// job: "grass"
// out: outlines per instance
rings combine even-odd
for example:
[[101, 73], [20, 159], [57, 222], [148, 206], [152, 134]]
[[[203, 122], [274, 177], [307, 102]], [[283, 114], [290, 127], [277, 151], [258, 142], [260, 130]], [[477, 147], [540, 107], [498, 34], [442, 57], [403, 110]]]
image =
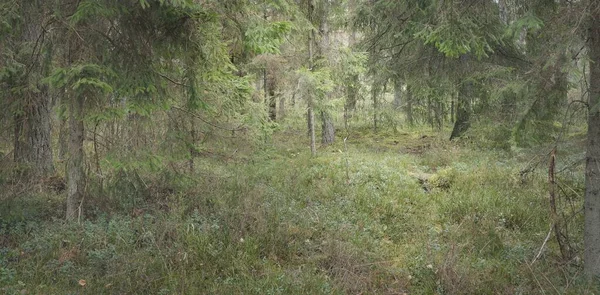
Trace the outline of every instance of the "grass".
[[[88, 218], [77, 224], [67, 224], [62, 220], [64, 196], [44, 189], [16, 195], [19, 188], [6, 186], [0, 210], [0, 290], [7, 294], [424, 294], [591, 294], [599, 291], [582, 280], [580, 255], [566, 262], [561, 259], [554, 239], [550, 239], [537, 261], [532, 264], [548, 232], [549, 220], [546, 177], [542, 166], [524, 179], [520, 173], [530, 157], [526, 152], [482, 151], [467, 143], [449, 143], [443, 134], [419, 129], [375, 134], [364, 128], [349, 134], [346, 146], [341, 138], [332, 146], [319, 148], [319, 157], [310, 157], [304, 132], [293, 128], [274, 133], [269, 145], [229, 162], [203, 158], [192, 176], [161, 171], [161, 176], [137, 176], [129, 184], [126, 175], [108, 185], [107, 195], [93, 195], [87, 202]], [[565, 185], [581, 191], [581, 172], [574, 172], [562, 178]], [[581, 242], [581, 218], [576, 217], [572, 227], [572, 241], [576, 249]], [[133, 185], [140, 177], [146, 180], [144, 185]], [[574, 199], [573, 206], [581, 206], [582, 199]]]

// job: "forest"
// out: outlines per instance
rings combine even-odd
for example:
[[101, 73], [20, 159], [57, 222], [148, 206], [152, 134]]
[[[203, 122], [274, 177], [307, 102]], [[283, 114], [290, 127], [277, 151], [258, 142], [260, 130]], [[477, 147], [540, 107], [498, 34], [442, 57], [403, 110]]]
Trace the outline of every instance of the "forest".
[[600, 0], [0, 0], [0, 291], [4, 294], [600, 294]]

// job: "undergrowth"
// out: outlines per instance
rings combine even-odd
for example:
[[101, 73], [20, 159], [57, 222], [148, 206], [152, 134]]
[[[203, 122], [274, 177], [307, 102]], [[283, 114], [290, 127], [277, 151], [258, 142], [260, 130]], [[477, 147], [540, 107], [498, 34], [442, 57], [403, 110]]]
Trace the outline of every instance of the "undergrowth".
[[[415, 130], [374, 134], [360, 129], [339, 139], [335, 145], [320, 148], [318, 157], [310, 157], [302, 131], [287, 128], [276, 133], [268, 145], [230, 162], [206, 158], [198, 161], [194, 173], [177, 173], [166, 168], [158, 172], [130, 171], [101, 184], [90, 184], [90, 195], [85, 202], [86, 217], [77, 224], [62, 221], [64, 197], [61, 191], [27, 189], [20, 193], [21, 186], [5, 181], [0, 212], [0, 290], [7, 294], [417, 294], [525, 294], [564, 293], [577, 294], [597, 292], [581, 276], [581, 256], [575, 255], [571, 261], [562, 261], [553, 238], [541, 249], [549, 228], [548, 189], [543, 167], [523, 177], [526, 154], [494, 150], [486, 152], [463, 143], [448, 142], [443, 133]], [[581, 171], [565, 174], [564, 185], [581, 192]], [[573, 228], [573, 244], [580, 243], [582, 222]], [[582, 206], [582, 200], [573, 195], [572, 206]]]

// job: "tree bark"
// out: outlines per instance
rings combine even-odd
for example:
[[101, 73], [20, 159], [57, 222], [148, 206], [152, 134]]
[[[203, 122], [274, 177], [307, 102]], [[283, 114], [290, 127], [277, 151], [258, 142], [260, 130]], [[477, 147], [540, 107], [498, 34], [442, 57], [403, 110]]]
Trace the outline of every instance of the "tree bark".
[[14, 126], [13, 149], [13, 158], [15, 163], [23, 163], [25, 157], [24, 144], [21, 139], [22, 135], [24, 117], [20, 114], [13, 115]]
[[[313, 97], [309, 97], [307, 101], [308, 105], [307, 110], [307, 115], [308, 129], [310, 141], [311, 156], [316, 156], [317, 153], [316, 148], [316, 140], [314, 124], [314, 106]], [[315, 33], [313, 28], [309, 32], [308, 45], [309, 70], [314, 71], [313, 52], [313, 46]], [[314, 10], [314, 0], [309, 0], [308, 7], [308, 20], [312, 22]]]
[[285, 103], [285, 95], [283, 95], [280, 93], [279, 101], [278, 116], [278, 120], [282, 121], [286, 114]]
[[463, 55], [460, 57], [462, 66], [462, 82], [460, 86], [457, 101], [456, 120], [454, 124], [453, 130], [450, 137], [450, 140], [457, 138], [463, 135], [465, 131], [469, 130], [470, 125], [471, 105], [471, 100], [473, 96], [474, 91], [474, 87], [473, 82], [466, 79], [470, 64], [469, 62], [469, 58], [467, 55]]
[[275, 93], [276, 93], [275, 89], [274, 80], [273, 78], [269, 79], [268, 78], [268, 82], [266, 86], [268, 91], [268, 97], [269, 113], [269, 117], [271, 121], [275, 121], [277, 118], [276, 97]]
[[469, 81], [466, 81], [461, 85], [457, 101], [456, 114], [456, 120], [454, 124], [453, 130], [450, 137], [450, 140], [457, 138], [463, 135], [465, 131], [467, 131], [470, 126], [470, 103], [473, 83]]
[[406, 105], [405, 109], [406, 119], [409, 125], [410, 126], [414, 126], [413, 109], [413, 99], [411, 90], [409, 86], [407, 87], [406, 100]]
[[[349, 79], [346, 83], [345, 92], [346, 90], [346, 101], [344, 105], [344, 125], [346, 130], [348, 130], [348, 120], [352, 117], [352, 113], [355, 111], [359, 87], [359, 76], [353, 73], [349, 78]], [[356, 41], [356, 31], [352, 28], [350, 33], [349, 40], [349, 46], [351, 49], [355, 47]], [[356, 7], [356, 0], [350, 0], [348, 4], [350, 13], [355, 13]]]
[[85, 181], [83, 166], [84, 153], [83, 149], [84, 133], [84, 124], [83, 120], [84, 110], [84, 101], [83, 97], [74, 97], [69, 106], [69, 155], [67, 166], [67, 199], [66, 218], [69, 222], [74, 220], [83, 213], [78, 210], [78, 206], [81, 202], [84, 195]]
[[23, 62], [31, 67], [26, 72], [29, 83], [37, 86], [38, 91], [28, 90], [23, 94], [23, 114], [15, 117], [14, 151], [15, 161], [28, 166], [31, 177], [46, 177], [54, 172], [53, 159], [51, 145], [51, 102], [48, 87], [39, 83], [40, 77], [47, 74], [49, 61], [47, 57], [42, 57], [44, 50], [49, 50], [45, 40], [45, 33], [40, 25], [43, 9], [33, 4], [25, 5], [24, 9], [30, 11], [25, 15], [32, 15], [31, 19], [25, 19], [22, 38], [23, 44], [32, 44], [40, 42], [33, 54], [28, 54], [32, 59]]
[[359, 79], [358, 75], [352, 75], [349, 80], [346, 86], [346, 101], [344, 105], [344, 124], [346, 129], [348, 129], [348, 120], [352, 117], [352, 113], [353, 113], [356, 107], [358, 92]]
[[[59, 127], [58, 150], [58, 161], [62, 161], [66, 160], [68, 151], [68, 118], [65, 118], [61, 116], [59, 118]], [[111, 127], [115, 126], [111, 123]]]
[[335, 138], [335, 131], [333, 123], [333, 121], [330, 114], [329, 113], [325, 111], [321, 111], [322, 127], [322, 144], [324, 145], [328, 145], [334, 142]]
[[54, 172], [53, 156], [51, 146], [51, 129], [50, 116], [51, 110], [50, 105], [50, 101], [47, 89], [44, 86], [40, 93], [32, 93], [32, 104], [26, 109], [27, 123], [26, 139], [27, 137], [27, 162], [33, 167], [33, 174], [37, 177], [46, 177], [50, 175]]
[[590, 61], [590, 79], [589, 100], [590, 112], [588, 116], [588, 127], [585, 180], [584, 223], [584, 272], [588, 278], [598, 278], [600, 275], [600, 111], [597, 106], [600, 102], [600, 4], [596, 1], [591, 1], [590, 12], [591, 19], [590, 24], [588, 46]]
[[394, 99], [392, 104], [394, 109], [395, 110], [399, 110], [402, 106], [402, 90], [403, 92], [402, 87], [403, 87], [402, 82], [400, 79], [396, 79], [394, 86]]
[[[321, 39], [318, 43], [318, 51], [320, 57], [328, 56], [330, 51], [330, 43], [329, 32], [330, 32], [328, 20], [329, 10], [328, 4], [326, 1], [322, 1], [323, 10], [320, 14], [320, 21], [319, 28]], [[322, 136], [321, 141], [323, 145], [328, 145], [334, 142], [335, 138], [335, 130], [331, 116], [326, 110], [321, 110], [320, 114], [322, 126]], [[326, 100], [332, 99], [328, 93], [325, 97]]]
[[378, 92], [378, 88], [374, 83], [372, 87], [371, 92], [373, 103], [373, 122], [374, 132], [378, 132], [378, 113], [379, 109]]

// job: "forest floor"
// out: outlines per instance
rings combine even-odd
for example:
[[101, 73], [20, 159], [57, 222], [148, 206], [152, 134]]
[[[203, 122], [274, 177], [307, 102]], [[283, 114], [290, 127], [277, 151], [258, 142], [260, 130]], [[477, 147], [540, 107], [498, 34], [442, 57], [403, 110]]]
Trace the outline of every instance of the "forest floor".
[[516, 151], [485, 150], [467, 141], [449, 142], [443, 133], [420, 130], [373, 133], [365, 129], [339, 136], [335, 145], [320, 148], [318, 157], [311, 157], [307, 147], [305, 132], [297, 129], [276, 132], [264, 148], [223, 161], [210, 158], [198, 160], [195, 174], [154, 173], [151, 177], [135, 171], [124, 172], [120, 181], [105, 183], [104, 194], [86, 199], [86, 218], [70, 224], [62, 220], [64, 193], [49, 190], [41, 184], [33, 187], [5, 182], [0, 211], [0, 292], [8, 294], [532, 294], [590, 294], [599, 292], [583, 280], [581, 263], [583, 174], [580, 159], [582, 152], [574, 139], [568, 153], [560, 151], [557, 164], [559, 200], [557, 218], [563, 231], [563, 255], [550, 228], [548, 165], [550, 146]]

